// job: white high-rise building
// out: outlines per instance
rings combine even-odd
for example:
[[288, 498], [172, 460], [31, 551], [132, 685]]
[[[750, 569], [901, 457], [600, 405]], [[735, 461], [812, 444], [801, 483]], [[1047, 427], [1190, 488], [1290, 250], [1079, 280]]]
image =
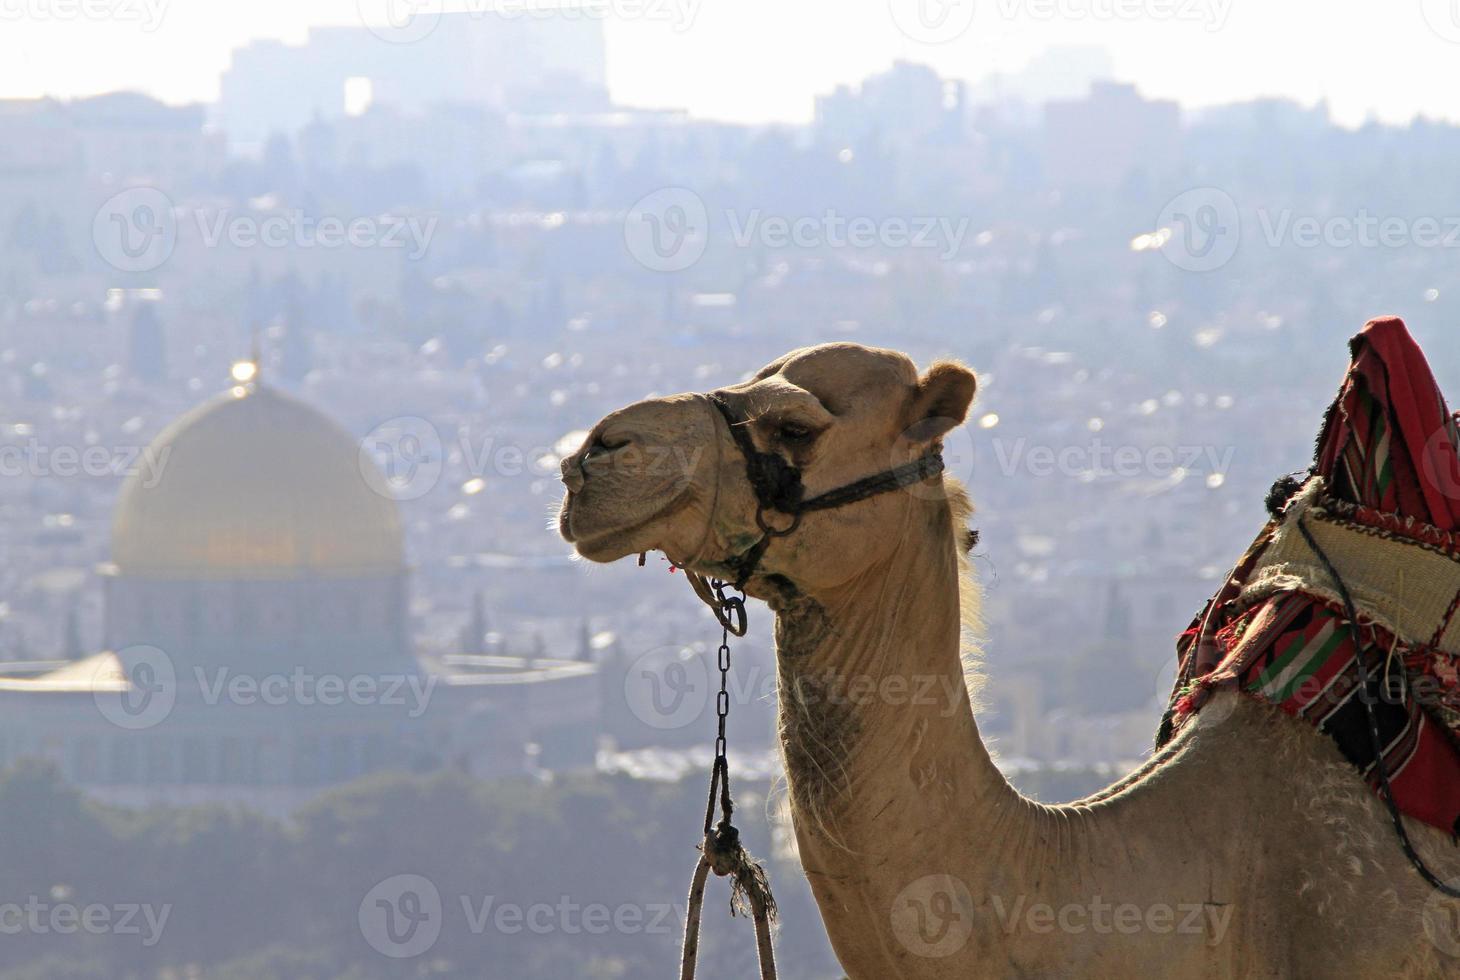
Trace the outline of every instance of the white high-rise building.
[[274, 132], [292, 133], [315, 119], [332, 120], [361, 109], [363, 100], [405, 111], [420, 111], [439, 104], [472, 105], [507, 112], [589, 111], [607, 106], [603, 23], [597, 18], [562, 10], [510, 16], [491, 11], [441, 15], [425, 37], [394, 42], [367, 27], [314, 27], [301, 46], [261, 39], [236, 50], [223, 76], [214, 120], [236, 149], [257, 149]]

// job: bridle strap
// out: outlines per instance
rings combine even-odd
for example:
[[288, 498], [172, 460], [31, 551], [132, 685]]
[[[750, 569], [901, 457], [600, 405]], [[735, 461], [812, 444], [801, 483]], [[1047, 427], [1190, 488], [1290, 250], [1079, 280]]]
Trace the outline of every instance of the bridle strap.
[[747, 420], [737, 418], [727, 402], [716, 393], [706, 396], [724, 418], [732, 436], [746, 463], [747, 476], [762, 510], [775, 510], [789, 514], [797, 514], [803, 503], [804, 491], [799, 471], [779, 454], [760, 452], [754, 444]]
[[826, 492], [801, 505], [799, 513], [835, 508], [881, 494], [913, 485], [942, 473], [945, 467], [941, 454], [934, 452], [876, 475], [864, 478], [840, 488]]
[[[757, 499], [756, 521], [763, 535], [750, 549], [726, 562], [736, 574], [735, 588], [742, 589], [752, 576], [773, 539], [789, 535], [798, 529], [802, 516], [806, 513], [837, 508], [912, 485], [941, 474], [945, 467], [941, 453], [935, 450], [917, 459], [807, 499], [800, 470], [779, 454], [762, 452], [756, 448], [746, 420], [738, 418], [724, 398], [717, 394], [707, 394], [707, 398], [725, 419], [733, 439], [745, 460], [747, 476]], [[777, 529], [765, 519], [771, 510], [792, 516], [790, 526]]]

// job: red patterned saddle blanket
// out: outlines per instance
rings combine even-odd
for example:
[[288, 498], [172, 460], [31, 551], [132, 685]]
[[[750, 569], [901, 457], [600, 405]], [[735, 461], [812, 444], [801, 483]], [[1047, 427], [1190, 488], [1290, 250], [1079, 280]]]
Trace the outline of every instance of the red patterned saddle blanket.
[[[1338, 396], [1327, 413], [1307, 481], [1276, 493], [1274, 516], [1177, 643], [1178, 678], [1156, 740], [1162, 746], [1220, 689], [1235, 689], [1305, 720], [1330, 737], [1376, 791], [1380, 788], [1380, 759], [1399, 811], [1460, 836], [1460, 426], [1450, 413], [1423, 355], [1399, 318], [1372, 320], [1351, 342], [1351, 365]], [[1356, 644], [1369, 682], [1364, 685], [1355, 656]], [[1369, 719], [1378, 727], [1377, 754]], [[1355, 611], [1356, 630], [1350, 626], [1348, 609]]]

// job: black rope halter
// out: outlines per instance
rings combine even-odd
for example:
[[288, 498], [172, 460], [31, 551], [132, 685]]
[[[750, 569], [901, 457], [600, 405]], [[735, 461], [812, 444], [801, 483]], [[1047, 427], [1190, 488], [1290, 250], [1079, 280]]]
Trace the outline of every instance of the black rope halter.
[[[918, 483], [944, 472], [944, 462], [940, 452], [932, 451], [912, 461], [807, 499], [800, 470], [778, 453], [762, 452], [755, 447], [746, 419], [737, 418], [727, 401], [717, 393], [706, 397], [725, 419], [735, 443], [745, 460], [747, 476], [757, 499], [756, 523], [763, 535], [749, 550], [725, 561], [736, 575], [734, 586], [740, 591], [753, 575], [773, 539], [786, 536], [798, 530], [803, 514], [840, 507]], [[771, 510], [791, 516], [791, 524], [778, 529], [766, 520]]]
[[[745, 419], [738, 418], [725, 399], [716, 393], [705, 396], [724, 418], [746, 465], [746, 472], [757, 501], [756, 522], [763, 535], [749, 550], [725, 560], [736, 576], [733, 586], [740, 596], [726, 596], [726, 584], [681, 566], [696, 593], [712, 610], [723, 629], [718, 661], [722, 684], [716, 702], [718, 726], [700, 857], [692, 880], [681, 964], [681, 980], [694, 980], [699, 944], [700, 914], [708, 872], [733, 878], [732, 912], [749, 910], [755, 921], [762, 980], [774, 980], [776, 973], [770, 927], [778, 914], [763, 867], [746, 853], [734, 824], [725, 729], [729, 708], [730, 635], [744, 636], [747, 628], [744, 589], [773, 539], [794, 533], [806, 513], [839, 507], [914, 484], [944, 472], [942, 454], [934, 450], [913, 461], [807, 499], [799, 469], [778, 454], [757, 450]], [[791, 516], [791, 524], [781, 529], [766, 520], [772, 510]], [[722, 816], [718, 824], [713, 820], [717, 802]]]

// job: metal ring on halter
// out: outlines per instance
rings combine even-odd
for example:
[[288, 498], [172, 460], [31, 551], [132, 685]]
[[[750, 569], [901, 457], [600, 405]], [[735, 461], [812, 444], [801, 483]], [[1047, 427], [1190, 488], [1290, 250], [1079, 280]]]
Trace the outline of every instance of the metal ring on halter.
[[792, 523], [784, 529], [778, 529], [768, 524], [766, 518], [766, 508], [758, 505], [756, 512], [756, 522], [761, 532], [770, 537], [781, 537], [789, 535], [798, 529], [803, 515], [799, 512], [792, 513]]
[[732, 636], [743, 637], [748, 629], [748, 619], [743, 596], [737, 597], [726, 597], [723, 592], [724, 584], [717, 581], [715, 585], [718, 603], [711, 607], [717, 620]]
[[[805, 513], [842, 507], [937, 476], [943, 472], [944, 464], [940, 450], [936, 447], [917, 459], [806, 499], [799, 468], [776, 452], [763, 452], [756, 447], [746, 419], [739, 418], [722, 394], [712, 393], [705, 397], [723, 417], [735, 445], [744, 459], [747, 478], [755, 495], [757, 504], [755, 520], [764, 537], [745, 552], [725, 562], [735, 573], [735, 587], [742, 588], [749, 582], [772, 540], [788, 536], [797, 530]], [[773, 527], [766, 516], [772, 510], [791, 517], [791, 524], [783, 529]]]
[[748, 618], [743, 595], [739, 596], [725, 596], [727, 583], [718, 579], [709, 579], [685, 567], [683, 570], [695, 593], [712, 611], [720, 625], [732, 635], [743, 638], [748, 629]]

